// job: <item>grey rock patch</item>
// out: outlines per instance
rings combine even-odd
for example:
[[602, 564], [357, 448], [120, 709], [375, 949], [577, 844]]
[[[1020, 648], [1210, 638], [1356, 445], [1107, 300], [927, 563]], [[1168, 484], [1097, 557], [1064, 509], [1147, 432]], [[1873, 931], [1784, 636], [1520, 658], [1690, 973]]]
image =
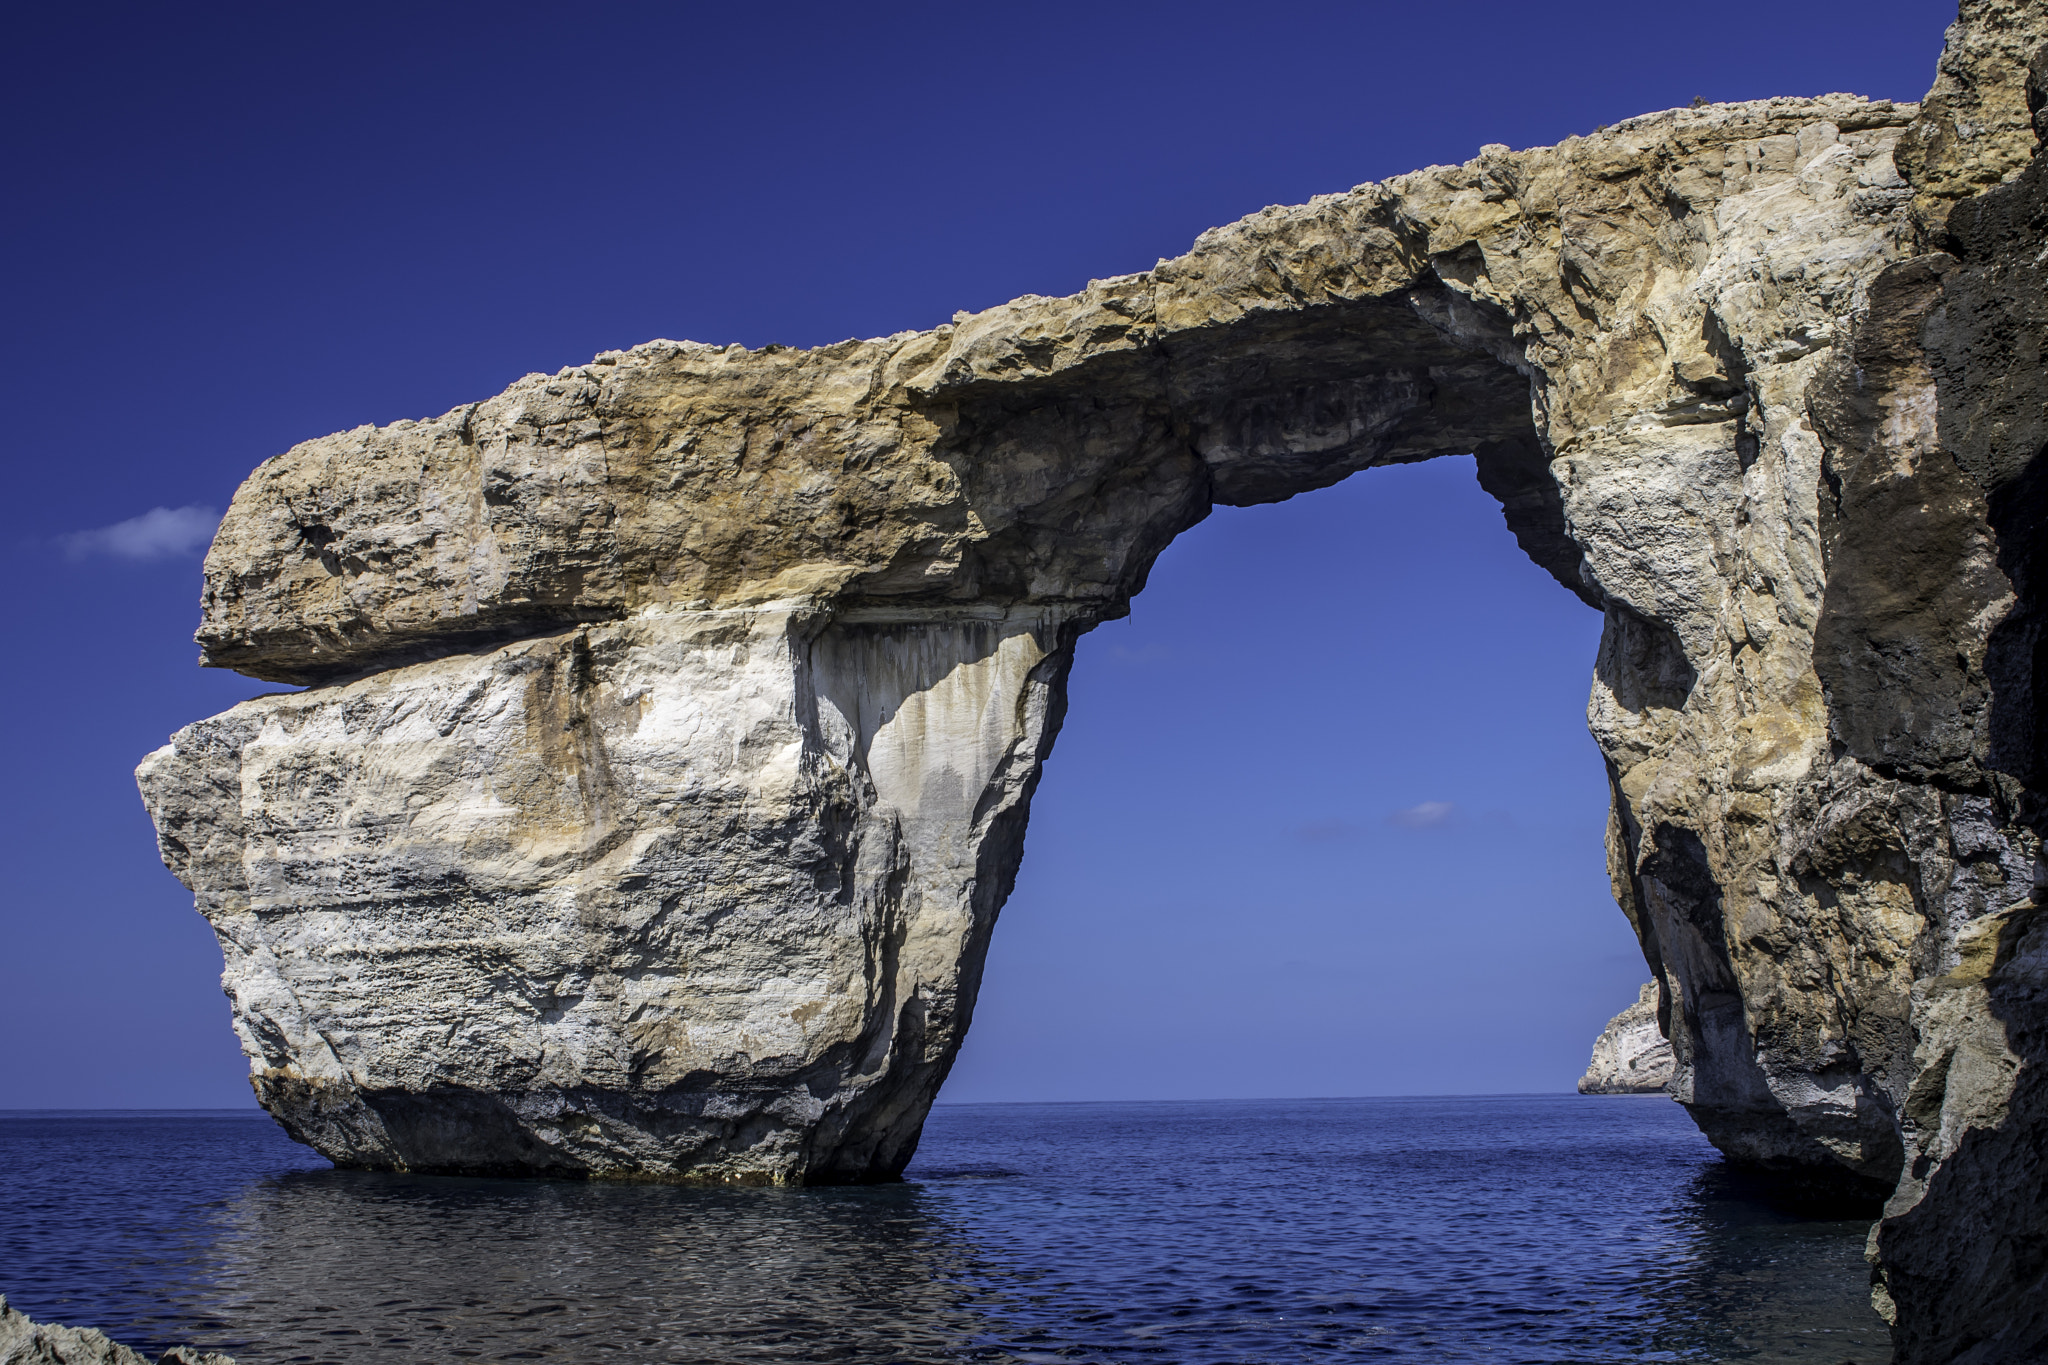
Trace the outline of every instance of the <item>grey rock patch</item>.
[[1653, 981], [1642, 986], [1637, 1001], [1613, 1017], [1595, 1043], [1587, 1071], [1577, 1083], [1578, 1093], [1594, 1095], [1666, 1093], [1677, 1068], [1674, 1054], [1657, 1021], [1658, 986]]

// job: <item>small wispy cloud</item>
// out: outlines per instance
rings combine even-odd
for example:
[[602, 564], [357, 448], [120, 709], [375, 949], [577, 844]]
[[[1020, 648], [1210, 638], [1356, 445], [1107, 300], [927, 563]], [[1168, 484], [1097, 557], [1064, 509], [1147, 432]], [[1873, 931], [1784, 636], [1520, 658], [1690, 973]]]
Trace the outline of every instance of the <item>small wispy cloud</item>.
[[1388, 818], [1389, 824], [1408, 829], [1424, 829], [1440, 827], [1450, 822], [1456, 813], [1456, 808], [1452, 802], [1427, 801], [1393, 813]]
[[221, 515], [211, 507], [185, 506], [176, 508], [157, 507], [138, 516], [103, 527], [66, 534], [57, 539], [68, 559], [75, 561], [98, 556], [141, 562], [186, 556], [207, 547], [218, 525]]

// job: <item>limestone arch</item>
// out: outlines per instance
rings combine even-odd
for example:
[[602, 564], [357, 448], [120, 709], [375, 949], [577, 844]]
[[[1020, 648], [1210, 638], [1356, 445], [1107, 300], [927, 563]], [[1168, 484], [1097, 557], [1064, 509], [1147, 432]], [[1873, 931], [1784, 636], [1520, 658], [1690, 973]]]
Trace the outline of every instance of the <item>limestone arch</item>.
[[[1819, 328], [1899, 238], [1851, 187], [1881, 175], [1911, 108], [1836, 97], [1668, 112], [1549, 149], [1506, 151], [1259, 215], [1203, 236], [1188, 255], [1058, 300], [1029, 297], [927, 332], [799, 351], [648, 342], [428, 420], [315, 440], [263, 466], [242, 488], [209, 556], [201, 640], [209, 663], [316, 687], [191, 726], [141, 770], [166, 853], [218, 930], [258, 1095], [297, 1134], [344, 1164], [796, 1182], [888, 1178], [902, 1169], [964, 1027], [1079, 632], [1124, 610], [1162, 547], [1212, 508], [1292, 497], [1375, 465], [1470, 452], [1524, 550], [1607, 618], [1592, 717], [1612, 778], [1614, 887], [1664, 988], [1684, 1099], [1724, 1150], [1882, 1188], [1897, 1174], [1898, 1030], [1911, 971], [1865, 971], [1840, 1019], [1765, 1019], [1756, 975], [1781, 970], [1741, 946], [1725, 901], [1761, 848], [1728, 813], [1822, 763], [1807, 614], [1821, 587], [1815, 500], [1821, 451], [1801, 404], [1826, 357]], [[1758, 1027], [1842, 1029], [1857, 1064], [1797, 1041], [1760, 1069]], [[1732, 784], [1702, 764], [1744, 726], [1763, 748]], [[1773, 583], [1769, 623], [1744, 589]]]

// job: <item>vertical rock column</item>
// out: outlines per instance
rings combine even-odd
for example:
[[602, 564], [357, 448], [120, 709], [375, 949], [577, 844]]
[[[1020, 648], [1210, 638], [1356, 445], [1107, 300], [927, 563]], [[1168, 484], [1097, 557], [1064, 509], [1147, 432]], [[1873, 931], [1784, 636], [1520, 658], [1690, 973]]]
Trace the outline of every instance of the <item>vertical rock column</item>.
[[968, 1021], [992, 922], [1016, 870], [1027, 803], [1051, 735], [1072, 640], [1057, 613], [964, 612], [910, 618], [765, 608], [645, 616], [393, 670], [363, 681], [256, 700], [183, 730], [139, 771], [168, 863], [191, 882], [226, 951], [225, 983], [261, 1099], [291, 1132], [343, 1165], [444, 1172], [548, 1172], [751, 1182], [871, 1179], [899, 1172]]

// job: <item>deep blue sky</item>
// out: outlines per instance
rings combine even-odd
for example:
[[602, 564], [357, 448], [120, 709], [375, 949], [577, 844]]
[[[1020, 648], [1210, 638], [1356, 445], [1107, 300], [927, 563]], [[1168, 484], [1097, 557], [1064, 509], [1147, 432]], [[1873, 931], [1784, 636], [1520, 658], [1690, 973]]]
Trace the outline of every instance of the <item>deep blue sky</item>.
[[[1925, 91], [1952, 6], [1939, 0], [1780, 0], [1715, 8], [1612, 3], [1110, 3], [1021, 5], [33, 6], [11, 13], [0, 117], [5, 153], [0, 551], [16, 605], [3, 703], [11, 725], [0, 815], [0, 1107], [247, 1104], [210, 933], [161, 865], [128, 773], [171, 729], [266, 688], [193, 666], [197, 553], [123, 559], [96, 530], [163, 508], [220, 507], [259, 460], [325, 431], [438, 413], [516, 379], [653, 337], [811, 345], [923, 326], [1027, 292], [1058, 294], [1182, 251], [1200, 230], [1261, 208], [1474, 153], [1483, 142], [1534, 145], [1676, 103], [1846, 90], [1910, 100]], [[1603, 880], [1604, 783], [1581, 717], [1597, 618], [1521, 559], [1462, 460], [1371, 474], [1284, 506], [1221, 512], [1168, 550], [1134, 614], [1083, 641], [1069, 723], [1041, 789], [1020, 887], [999, 928], [979, 1019], [947, 1099], [1414, 1093], [1567, 1089], [1601, 1020], [1629, 1000], [1644, 971]]]

